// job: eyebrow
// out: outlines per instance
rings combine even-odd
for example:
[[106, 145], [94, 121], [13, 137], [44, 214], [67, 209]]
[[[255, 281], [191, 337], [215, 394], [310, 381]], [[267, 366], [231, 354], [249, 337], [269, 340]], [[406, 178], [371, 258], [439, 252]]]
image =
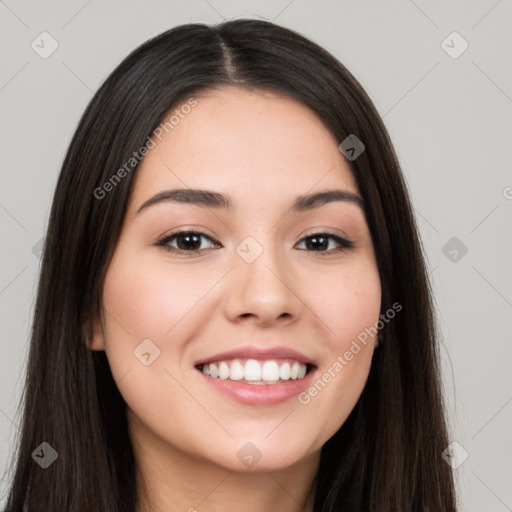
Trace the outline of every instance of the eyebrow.
[[[191, 204], [206, 208], [234, 210], [235, 204], [231, 197], [217, 192], [199, 189], [180, 189], [166, 190], [158, 193], [147, 200], [137, 209], [137, 214], [143, 210], [151, 206], [167, 202]], [[291, 213], [297, 213], [307, 211], [332, 202], [348, 202], [358, 205], [364, 212], [364, 202], [358, 195], [341, 189], [332, 189], [321, 192], [297, 196], [289, 211]]]

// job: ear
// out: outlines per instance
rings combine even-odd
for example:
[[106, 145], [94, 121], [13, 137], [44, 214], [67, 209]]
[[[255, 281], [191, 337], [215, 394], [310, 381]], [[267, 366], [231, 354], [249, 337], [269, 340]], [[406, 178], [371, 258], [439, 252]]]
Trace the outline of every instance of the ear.
[[105, 350], [104, 336], [104, 332], [102, 319], [98, 313], [94, 313], [86, 322], [86, 324], [84, 327], [86, 342], [88, 346], [91, 350], [100, 351]]

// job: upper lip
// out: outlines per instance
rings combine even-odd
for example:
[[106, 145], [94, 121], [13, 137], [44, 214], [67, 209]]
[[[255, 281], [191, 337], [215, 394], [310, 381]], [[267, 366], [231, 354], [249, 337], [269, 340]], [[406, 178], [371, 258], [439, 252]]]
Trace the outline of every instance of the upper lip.
[[285, 346], [278, 346], [270, 348], [263, 348], [255, 346], [247, 346], [245, 347], [240, 347], [230, 350], [218, 353], [196, 361], [194, 365], [206, 364], [211, 362], [228, 360], [240, 358], [255, 359], [270, 359], [287, 358], [296, 360], [303, 364], [311, 364], [316, 366], [315, 361], [311, 358], [296, 350]]

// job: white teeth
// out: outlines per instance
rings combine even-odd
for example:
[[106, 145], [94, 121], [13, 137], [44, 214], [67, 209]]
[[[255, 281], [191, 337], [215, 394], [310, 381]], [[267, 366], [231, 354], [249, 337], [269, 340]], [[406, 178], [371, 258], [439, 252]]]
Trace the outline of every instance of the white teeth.
[[267, 384], [273, 384], [283, 381], [301, 379], [305, 377], [307, 370], [307, 365], [292, 360], [280, 361], [273, 360], [261, 361], [253, 359], [247, 359], [243, 365], [239, 360], [225, 361], [219, 361], [215, 363], [204, 364], [201, 371], [207, 376], [224, 380], [228, 379], [235, 381], [245, 380], [245, 383], [262, 385]]
[[230, 369], [226, 362], [221, 362], [219, 366], [219, 378], [223, 380], [229, 378], [230, 374]]
[[244, 368], [240, 362], [238, 361], [234, 361], [231, 366], [229, 378], [232, 380], [240, 380], [244, 378]]
[[291, 370], [290, 365], [287, 361], [281, 365], [279, 372], [279, 377], [283, 380], [289, 380], [291, 375]]
[[253, 381], [261, 381], [261, 375], [262, 371], [260, 363], [258, 361], [251, 359], [245, 362], [244, 371], [244, 376], [246, 380]]
[[267, 361], [263, 364], [262, 371], [262, 380], [267, 381], [275, 381], [279, 380], [279, 368], [278, 364], [274, 361]]
[[291, 379], [296, 379], [298, 378], [299, 366], [298, 362], [294, 362], [291, 368]]
[[210, 375], [212, 377], [217, 378], [219, 375], [218, 369], [216, 364], [214, 363], [213, 363], [209, 365]]

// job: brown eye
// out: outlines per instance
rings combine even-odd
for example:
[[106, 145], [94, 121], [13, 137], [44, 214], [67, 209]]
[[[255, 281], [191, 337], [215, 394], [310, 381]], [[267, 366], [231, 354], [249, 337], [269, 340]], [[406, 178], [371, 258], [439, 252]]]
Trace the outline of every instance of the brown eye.
[[180, 231], [165, 237], [159, 241], [157, 245], [162, 246], [167, 250], [173, 252], [195, 254], [209, 247], [203, 246], [202, 241], [204, 239], [209, 240], [214, 245], [219, 245], [215, 241], [204, 233], [193, 231]]
[[[305, 242], [306, 248], [307, 251], [330, 254], [336, 252], [352, 249], [354, 245], [352, 241], [340, 237], [331, 233], [315, 233], [317, 234], [310, 235], [302, 239], [300, 243]], [[331, 243], [334, 242], [337, 246], [328, 250]]]

